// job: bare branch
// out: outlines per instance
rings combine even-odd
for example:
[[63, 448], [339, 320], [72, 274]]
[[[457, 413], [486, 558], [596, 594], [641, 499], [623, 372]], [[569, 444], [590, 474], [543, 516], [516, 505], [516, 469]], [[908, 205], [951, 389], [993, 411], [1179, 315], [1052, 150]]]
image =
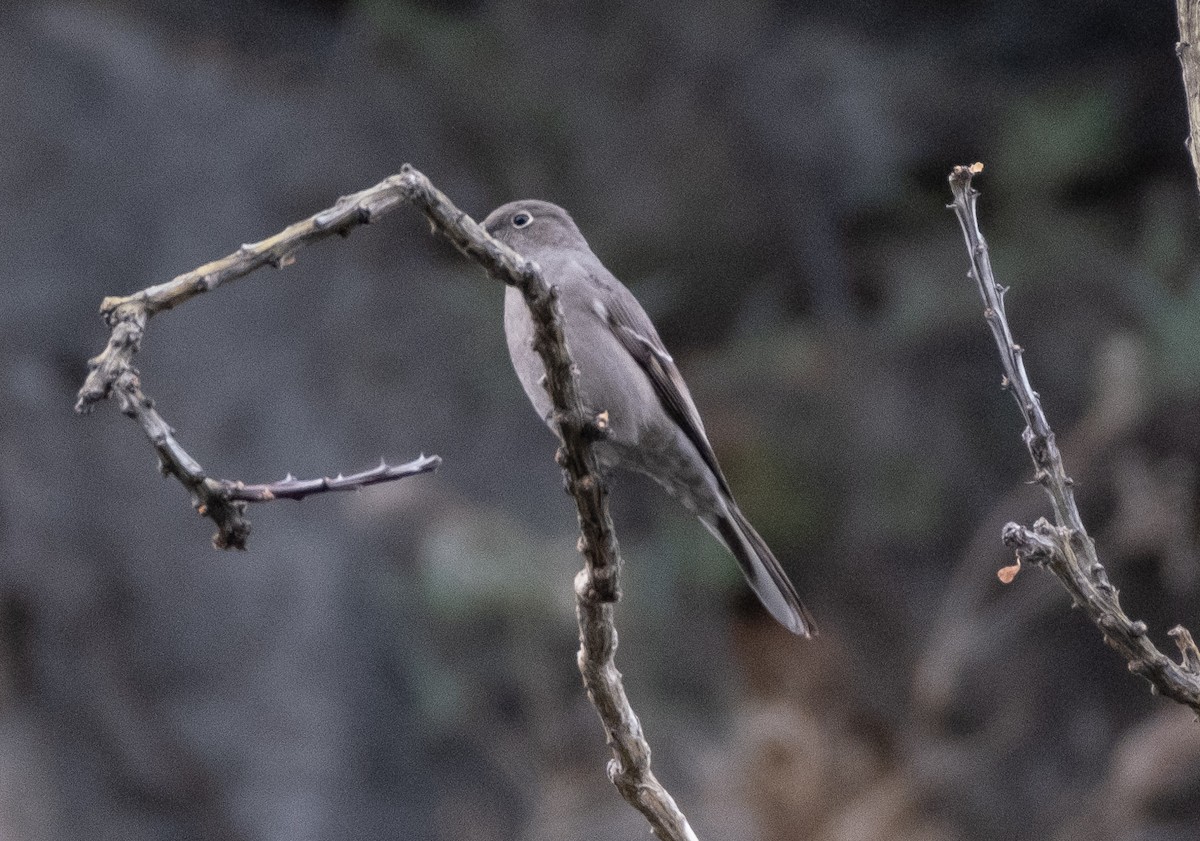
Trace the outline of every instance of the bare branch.
[[440, 465], [440, 458], [423, 456], [402, 465], [390, 466], [383, 462], [371, 470], [332, 479], [297, 480], [289, 475], [285, 480], [271, 484], [249, 484], [233, 480], [218, 480], [207, 477], [199, 463], [186, 452], [174, 436], [174, 431], [154, 408], [153, 401], [142, 393], [138, 375], [132, 371], [125, 371], [111, 389], [120, 403], [121, 411], [138, 422], [158, 452], [160, 469], [165, 475], [174, 476], [191, 492], [193, 505], [199, 513], [212, 519], [219, 528], [212, 541], [217, 548], [245, 549], [251, 526], [245, 515], [246, 503], [269, 501], [275, 499], [300, 499], [316, 493], [354, 489], [432, 471]]
[[1054, 526], [1041, 518], [1031, 530], [1010, 522], [1004, 529], [1004, 542], [1015, 550], [1020, 560], [1045, 566], [1060, 580], [1075, 602], [1102, 631], [1105, 641], [1125, 658], [1131, 671], [1149, 680], [1152, 690], [1200, 712], [1200, 659], [1186, 631], [1179, 627], [1173, 634], [1184, 655], [1183, 663], [1175, 663], [1150, 642], [1145, 622], [1131, 620], [1120, 608], [1117, 589], [1111, 584], [1079, 516], [1071, 480], [1066, 473], [1054, 435], [1025, 370], [1022, 348], [1013, 341], [1005, 313], [1004, 295], [1007, 290], [996, 282], [977, 215], [978, 192], [971, 186], [972, 177], [983, 168], [979, 165], [954, 167], [949, 179], [956, 213], [966, 244], [971, 267], [969, 276], [976, 281], [985, 306], [984, 315], [997, 345], [1004, 373], [1003, 385], [1011, 392], [1027, 425], [1022, 435], [1033, 462], [1036, 481], [1048, 492], [1054, 515]]
[[1187, 142], [1198, 184], [1200, 187], [1200, 147], [1196, 138], [1200, 138], [1200, 51], [1200, 0], [1177, 0], [1177, 15], [1180, 34], [1180, 39], [1175, 48], [1181, 65], [1189, 118], [1189, 135]]
[[335, 206], [290, 226], [281, 232], [257, 243], [242, 245], [236, 252], [166, 282], [123, 297], [106, 297], [101, 304], [101, 314], [112, 329], [112, 335], [104, 351], [89, 361], [90, 373], [79, 392], [76, 410], [86, 414], [98, 401], [107, 397], [119, 377], [132, 368], [132, 358], [139, 348], [149, 318], [265, 266], [281, 268], [291, 264], [300, 248], [334, 234], [347, 235], [355, 226], [369, 223], [397, 206], [400, 200], [396, 182], [397, 175], [368, 189], [339, 199]]
[[614, 660], [617, 638], [613, 617], [614, 604], [594, 598], [594, 589], [585, 568], [578, 573], [575, 580], [580, 638], [578, 663], [589, 697], [604, 723], [613, 757], [608, 766], [608, 776], [626, 800], [646, 816], [659, 839], [686, 839], [696, 841], [696, 836], [671, 796], [655, 777], [650, 767], [650, 748], [644, 737], [640, 723], [629, 702]]
[[535, 323], [534, 348], [541, 357], [546, 371], [546, 389], [550, 396], [564, 446], [559, 453], [559, 462], [567, 476], [568, 490], [576, 500], [582, 534], [580, 550], [586, 560], [592, 587], [602, 601], [616, 601], [619, 597], [618, 580], [620, 557], [606, 499], [606, 492], [590, 443], [604, 432], [580, 400], [557, 303], [557, 292], [545, 281], [538, 266], [487, 234], [482, 227], [452, 204], [424, 175], [406, 165], [399, 178], [403, 195], [425, 213], [436, 231], [442, 234], [466, 256], [478, 263], [492, 276], [521, 290]]
[[549, 285], [538, 267], [488, 235], [475, 221], [457, 208], [420, 173], [406, 165], [398, 179], [403, 195], [423, 211], [437, 231], [496, 278], [521, 290], [536, 327], [534, 346], [546, 367], [546, 388], [550, 396], [563, 443], [557, 456], [566, 478], [567, 489], [576, 502], [581, 532], [578, 546], [586, 565], [574, 579], [580, 637], [578, 663], [588, 695], [603, 723], [613, 755], [608, 766], [608, 776], [626, 800], [646, 817], [660, 841], [693, 841], [697, 838], [667, 790], [660, 784], [650, 769], [651, 751], [627, 697], [614, 661], [618, 637], [613, 620], [614, 603], [619, 599], [620, 553], [607, 503], [607, 492], [591, 444], [604, 434], [604, 424], [581, 403], [554, 287]]
[[336, 233], [346, 236], [354, 226], [368, 223], [401, 203], [396, 176], [371, 188], [339, 199], [335, 206], [295, 224], [261, 242], [241, 246], [236, 252], [171, 280], [124, 297], [107, 297], [101, 303], [101, 313], [112, 331], [105, 349], [88, 363], [90, 371], [78, 395], [75, 411], [88, 414], [98, 401], [115, 395], [123, 413], [137, 421], [158, 453], [162, 474], [175, 477], [190, 492], [195, 510], [213, 520], [219, 528], [212, 541], [217, 548], [245, 549], [251, 526], [245, 515], [246, 502], [268, 501], [279, 498], [300, 499], [315, 493], [354, 489], [432, 471], [441, 463], [437, 456], [424, 457], [396, 467], [383, 463], [377, 468], [345, 477], [301, 481], [290, 478], [274, 484], [249, 485], [235, 480], [217, 480], [207, 477], [198, 462], [186, 452], [141, 386], [140, 375], [131, 362], [140, 347], [149, 318], [267, 265], [281, 268], [294, 262], [294, 253], [302, 247]]
[[196, 509], [218, 523], [216, 546], [244, 548], [250, 526], [244, 515], [246, 503], [284, 498], [299, 499], [313, 493], [356, 488], [433, 470], [441, 461], [435, 456], [392, 467], [385, 464], [351, 476], [301, 481], [291, 477], [265, 486], [209, 478], [175, 438], [172, 430], [142, 391], [139, 376], [132, 364], [150, 317], [266, 265], [288, 266], [298, 248], [334, 233], [345, 234], [406, 202], [418, 207], [442, 235], [494, 277], [521, 290], [535, 323], [535, 348], [546, 366], [546, 384], [563, 444], [557, 456], [577, 508], [581, 534], [578, 547], [586, 562], [575, 583], [580, 639], [578, 663], [588, 695], [599, 714], [614, 754], [607, 772], [623, 797], [646, 817], [660, 841], [696, 841], [686, 818], [650, 770], [650, 748], [624, 691], [614, 660], [617, 641], [612, 609], [619, 596], [621, 558], [607, 503], [607, 491], [590, 444], [605, 435], [603, 416], [595, 416], [581, 403], [554, 288], [547, 283], [539, 268], [487, 234], [474, 220], [454, 206], [425, 176], [406, 164], [400, 173], [367, 190], [340, 199], [336, 206], [295, 224], [276, 235], [165, 283], [122, 298], [105, 298], [101, 311], [113, 331], [106, 349], [88, 363], [91, 370], [78, 396], [77, 411], [88, 412], [96, 402], [115, 394], [124, 413], [136, 419], [157, 450], [164, 473], [175, 477], [191, 492]]
[[350, 475], [302, 480], [289, 475], [277, 482], [264, 484], [248, 484], [223, 480], [218, 481], [224, 491], [231, 499], [251, 502], [262, 502], [282, 499], [301, 500], [310, 495], [333, 491], [349, 491], [434, 470], [442, 462], [439, 457], [422, 455], [413, 461], [399, 465], [388, 465], [383, 459], [376, 467]]

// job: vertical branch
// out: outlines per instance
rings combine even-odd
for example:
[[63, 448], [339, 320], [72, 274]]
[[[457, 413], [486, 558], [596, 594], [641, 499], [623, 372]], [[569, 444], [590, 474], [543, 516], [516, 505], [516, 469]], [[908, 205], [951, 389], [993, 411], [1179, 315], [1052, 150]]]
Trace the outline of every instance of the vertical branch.
[[402, 195], [426, 214], [435, 229], [492, 276], [521, 290], [535, 326], [534, 346], [546, 369], [546, 383], [563, 443], [557, 457], [577, 509], [581, 535], [577, 545], [586, 563], [574, 580], [580, 639], [578, 664], [589, 698], [602, 721], [612, 753], [607, 775], [624, 798], [646, 817], [659, 841], [697, 841], [687, 819], [651, 770], [651, 750], [626, 694], [614, 658], [618, 639], [613, 617], [615, 603], [619, 598], [620, 553], [608, 506], [606, 490], [591, 443], [605, 434], [603, 420], [592, 416], [580, 400], [555, 289], [547, 283], [538, 266], [489, 236], [477, 223], [451, 203], [424, 175], [406, 165], [398, 179]]
[[1200, 0], [1177, 0], [1177, 15], [1180, 35], [1180, 39], [1176, 46], [1177, 55], [1181, 64], [1189, 121], [1189, 135], [1187, 142], [1197, 180], [1200, 189], [1200, 149], [1197, 138], [1200, 138]]
[[1200, 672], [1195, 668], [1200, 656], [1188, 632], [1179, 626], [1170, 632], [1182, 654], [1182, 663], [1176, 663], [1166, 656], [1148, 639], [1146, 622], [1131, 620], [1119, 606], [1117, 589], [1109, 582], [1094, 545], [1081, 520], [1074, 497], [1073, 484], [1066, 471], [1052, 430], [1025, 369], [1022, 348], [1014, 342], [1005, 314], [1005, 289], [996, 282], [977, 214], [978, 193], [971, 185], [972, 177], [983, 169], [981, 164], [954, 167], [949, 179], [953, 197], [952, 205], [966, 243], [970, 265], [969, 276], [976, 282], [985, 306], [984, 315], [999, 352], [1004, 373], [1002, 384], [1013, 395], [1026, 425], [1022, 436], [1035, 468], [1034, 478], [1050, 498], [1055, 524], [1040, 519], [1031, 530], [1013, 522], [1004, 527], [1003, 541], [1016, 551], [1018, 559], [1045, 566], [1055, 575], [1104, 636], [1105, 641], [1126, 659], [1129, 670], [1149, 680], [1153, 692], [1162, 694], [1200, 713]]

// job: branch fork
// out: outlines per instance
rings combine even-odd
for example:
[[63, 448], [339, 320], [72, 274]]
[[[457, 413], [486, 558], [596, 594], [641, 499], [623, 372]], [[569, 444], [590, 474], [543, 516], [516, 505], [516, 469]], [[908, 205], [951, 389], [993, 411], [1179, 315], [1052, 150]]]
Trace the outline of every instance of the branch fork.
[[233, 253], [166, 282], [128, 295], [105, 297], [101, 304], [101, 315], [112, 332], [103, 351], [88, 362], [89, 373], [79, 392], [75, 411], [86, 415], [102, 400], [115, 396], [121, 412], [138, 423], [157, 453], [161, 472], [178, 480], [190, 494], [195, 510], [218, 525], [212, 543], [221, 549], [244, 549], [252, 527], [245, 514], [247, 503], [299, 498], [319, 493], [350, 490], [430, 472], [440, 464], [438, 456], [421, 457], [397, 466], [383, 462], [373, 469], [331, 479], [298, 480], [292, 477], [275, 483], [257, 484], [210, 478], [176, 438], [173, 429], [157, 411], [153, 400], [143, 392], [140, 374], [133, 365], [133, 356], [139, 351], [150, 318], [266, 266], [281, 268], [292, 264], [299, 248], [334, 234], [347, 235], [354, 226], [366, 224], [402, 202], [402, 176], [394, 176], [371, 188], [339, 199], [336, 205], [257, 243], [243, 244]]
[[544, 278], [539, 267], [488, 235], [481, 226], [459, 209], [422, 174], [406, 163], [401, 172], [368, 189], [339, 199], [336, 204], [261, 242], [244, 245], [234, 253], [167, 282], [121, 298], [105, 298], [101, 310], [112, 332], [105, 350], [89, 362], [90, 372], [78, 396], [77, 411], [84, 412], [116, 392], [123, 412], [137, 420], [158, 453], [163, 472], [176, 477], [191, 493], [197, 510], [218, 522], [217, 546], [244, 548], [250, 526], [243, 513], [248, 503], [358, 488], [433, 470], [441, 460], [434, 456], [329, 479], [298, 480], [290, 476], [269, 485], [210, 479], [180, 445], [145, 393], [132, 363], [150, 317], [265, 266], [285, 267], [300, 247], [333, 234], [344, 235], [405, 203], [425, 214], [432, 228], [497, 279], [521, 291], [535, 325], [535, 348], [547, 370], [544, 385], [551, 398], [562, 444], [557, 459], [576, 505], [581, 534], [577, 544], [586, 564], [574, 580], [580, 639], [578, 663], [588, 696], [597, 710], [613, 753], [607, 774], [622, 796], [645, 816], [659, 841], [697, 841], [684, 815], [650, 770], [650, 748], [626, 695], [614, 659], [618, 639], [612, 615], [618, 598], [621, 558], [607, 502], [607, 490], [591, 445], [606, 434], [607, 413], [590, 414], [581, 402], [555, 289]]
[[1002, 532], [1002, 540], [1005, 545], [1014, 550], [1018, 561], [1044, 566], [1060, 551], [1060, 533], [1044, 518], [1039, 518], [1032, 530], [1013, 522], [1006, 523]]
[[1015, 551], [1018, 560], [1044, 567], [1054, 574], [1072, 596], [1073, 605], [1082, 609], [1103, 634], [1105, 642], [1124, 656], [1130, 671], [1145, 677], [1154, 691], [1200, 712], [1200, 654], [1188, 631], [1178, 626], [1170, 632], [1181, 652], [1183, 660], [1177, 664], [1161, 652], [1149, 638], [1146, 622], [1130, 619], [1120, 607], [1117, 589], [1112, 585], [1080, 517], [1074, 495], [1074, 483], [1067, 474], [1053, 432], [1025, 369], [1022, 348], [1014, 342], [1005, 313], [1005, 288], [996, 283], [985, 240], [979, 226], [977, 210], [978, 193], [970, 182], [983, 169], [981, 164], [954, 167], [949, 178], [953, 199], [952, 205], [965, 240], [970, 264], [969, 277], [975, 281], [984, 304], [984, 316], [997, 346], [1003, 370], [1003, 384], [1014, 397], [1026, 425], [1022, 435], [1034, 467], [1034, 481], [1043, 487], [1050, 500], [1055, 523], [1040, 518], [1031, 529], [1011, 522], [1002, 531], [1003, 542]]

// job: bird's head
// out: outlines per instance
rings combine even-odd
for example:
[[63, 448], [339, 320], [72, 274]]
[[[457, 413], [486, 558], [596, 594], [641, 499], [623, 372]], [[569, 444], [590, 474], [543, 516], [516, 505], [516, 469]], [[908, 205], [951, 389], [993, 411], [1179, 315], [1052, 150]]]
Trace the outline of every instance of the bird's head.
[[503, 205], [488, 215], [482, 224], [488, 233], [524, 256], [531, 257], [546, 248], [587, 249], [586, 241], [573, 220], [566, 210], [554, 204], [538, 200], [520, 200]]

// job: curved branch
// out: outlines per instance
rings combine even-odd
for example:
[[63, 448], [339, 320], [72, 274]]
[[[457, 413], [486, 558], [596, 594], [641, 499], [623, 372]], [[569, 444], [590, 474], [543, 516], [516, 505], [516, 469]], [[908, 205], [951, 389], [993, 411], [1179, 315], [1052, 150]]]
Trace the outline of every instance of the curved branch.
[[1111, 585], [1078, 513], [1072, 482], [1066, 472], [1053, 433], [1024, 367], [1023, 349], [1014, 342], [1006, 317], [1004, 298], [1006, 291], [994, 278], [985, 239], [979, 227], [977, 213], [978, 192], [971, 185], [972, 176], [982, 170], [982, 164], [954, 167], [949, 179], [953, 198], [951, 206], [959, 220], [971, 266], [969, 276], [976, 282], [985, 306], [984, 315], [999, 351], [1004, 374], [1002, 385], [1011, 392], [1027, 425], [1022, 436], [1035, 467], [1034, 480], [1044, 488], [1050, 498], [1056, 524], [1040, 519], [1031, 530], [1011, 522], [1004, 528], [1003, 541], [1015, 550], [1019, 560], [1044, 566], [1055, 575], [1104, 636], [1105, 641], [1126, 659], [1129, 670], [1149, 680], [1152, 690], [1200, 712], [1200, 671], [1195, 667], [1200, 658], [1188, 632], [1179, 626], [1171, 632], [1184, 658], [1177, 664], [1161, 652], [1149, 639], [1145, 622], [1131, 620], [1119, 606], [1117, 589]]
[[163, 283], [123, 297], [111, 296], [102, 300], [100, 313], [113, 331], [105, 350], [88, 362], [90, 372], [79, 392], [75, 411], [86, 413], [108, 396], [121, 375], [132, 370], [132, 358], [139, 348], [149, 318], [265, 266], [283, 268], [294, 262], [295, 252], [304, 246], [334, 234], [347, 236], [354, 227], [369, 223], [397, 206], [400, 200], [396, 175], [370, 188], [339, 199], [335, 206], [290, 226], [281, 232], [257, 243], [243, 245], [234, 253]]
[[123, 297], [105, 297], [100, 311], [112, 332], [104, 350], [88, 362], [89, 373], [77, 396], [76, 412], [88, 414], [99, 401], [115, 396], [123, 414], [137, 421], [157, 452], [162, 474], [175, 477], [190, 493], [195, 509], [218, 525], [212, 541], [217, 548], [245, 549], [251, 526], [245, 515], [246, 503], [284, 498], [299, 499], [315, 493], [354, 489], [432, 471], [441, 463], [437, 456], [421, 457], [402, 465], [390, 466], [383, 462], [379, 467], [346, 477], [300, 481], [291, 477], [273, 484], [250, 485], [234, 480], [218, 480], [207, 477], [199, 463], [180, 445], [171, 428], [142, 389], [140, 375], [132, 363], [143, 339], [149, 318], [267, 265], [282, 268], [294, 262], [294, 255], [301, 247], [334, 234], [347, 235], [354, 226], [368, 223], [400, 204], [401, 198], [395, 176], [371, 188], [339, 199], [335, 206], [295, 224], [261, 242], [243, 245], [234, 253], [163, 283]]
[[488, 235], [476, 222], [457, 208], [420, 173], [406, 164], [399, 178], [401, 193], [425, 213], [435, 228], [468, 257], [481, 265], [490, 275], [521, 290], [536, 326], [534, 345], [547, 370], [545, 386], [550, 396], [563, 443], [557, 458], [565, 473], [567, 489], [576, 503], [581, 532], [578, 547], [586, 563], [574, 580], [580, 639], [578, 663], [587, 693], [603, 724], [613, 756], [608, 765], [608, 776], [624, 798], [645, 816], [660, 841], [695, 841], [696, 837], [680, 809], [650, 769], [650, 748], [626, 695], [614, 659], [618, 639], [613, 619], [614, 604], [619, 598], [620, 553], [607, 503], [607, 492], [591, 444], [605, 433], [603, 417], [594, 417], [580, 400], [555, 289], [547, 283], [539, 267]]
[[650, 749], [624, 690], [614, 660], [617, 641], [612, 605], [620, 598], [619, 579], [621, 560], [607, 501], [607, 493], [591, 443], [604, 435], [604, 416], [593, 416], [580, 400], [555, 290], [547, 283], [538, 266], [489, 236], [474, 220], [454, 206], [424, 175], [406, 164], [399, 173], [371, 188], [341, 199], [334, 207], [295, 224], [276, 235], [165, 283], [122, 298], [106, 298], [100, 307], [113, 332], [104, 351], [89, 362], [91, 370], [78, 396], [77, 411], [87, 412], [100, 400], [116, 395], [124, 413], [137, 420], [159, 454], [162, 471], [177, 478], [191, 493], [197, 510], [218, 522], [216, 546], [244, 548], [250, 525], [243, 514], [248, 503], [361, 487], [433, 470], [441, 459], [424, 456], [405, 465], [377, 467], [351, 476], [301, 481], [291, 477], [265, 486], [209, 478], [175, 438], [172, 430], [142, 391], [139, 376], [132, 364], [150, 317], [265, 266], [286, 267], [300, 247], [335, 233], [346, 235], [355, 225], [366, 224], [406, 201], [423, 211], [435, 230], [494, 277], [522, 291], [536, 329], [534, 346], [546, 368], [546, 388], [551, 398], [562, 443], [557, 458], [577, 508], [581, 534], [578, 547], [586, 562], [575, 583], [580, 640], [578, 663], [588, 695], [599, 714], [613, 752], [608, 775], [625, 799], [645, 816], [661, 841], [696, 841], [686, 818], [650, 770]]

